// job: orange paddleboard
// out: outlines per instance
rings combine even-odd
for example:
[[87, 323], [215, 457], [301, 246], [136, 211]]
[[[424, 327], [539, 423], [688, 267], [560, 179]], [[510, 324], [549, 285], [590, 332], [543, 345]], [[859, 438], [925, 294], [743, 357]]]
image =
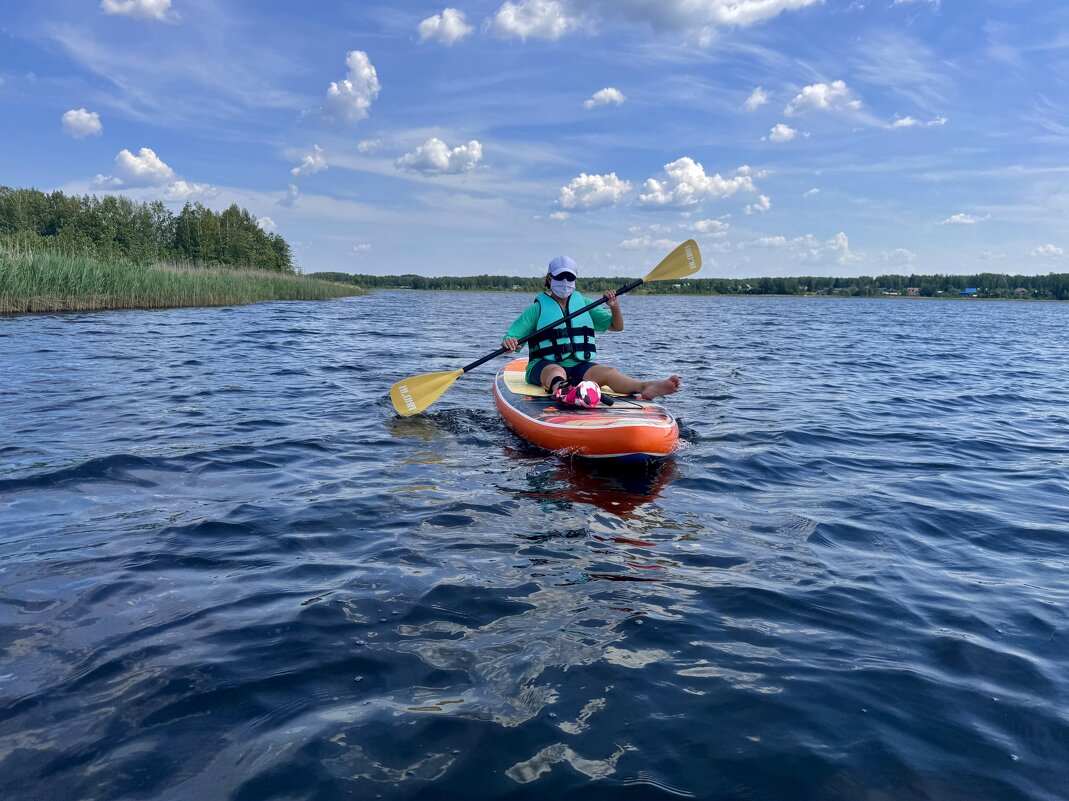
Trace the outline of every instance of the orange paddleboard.
[[614, 404], [590, 409], [575, 407], [559, 408], [542, 387], [526, 383], [524, 374], [529, 359], [521, 358], [508, 362], [495, 377], [494, 390], [496, 406], [507, 425], [520, 436], [534, 444], [547, 450], [593, 458], [644, 459], [668, 456], [676, 448], [679, 438], [678, 424], [673, 416], [661, 405], [629, 396], [613, 396]]

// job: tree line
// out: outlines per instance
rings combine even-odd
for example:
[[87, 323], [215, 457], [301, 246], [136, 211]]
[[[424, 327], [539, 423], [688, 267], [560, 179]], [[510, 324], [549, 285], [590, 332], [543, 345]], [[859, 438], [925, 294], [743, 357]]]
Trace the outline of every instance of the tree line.
[[58, 191], [47, 194], [34, 189], [15, 189], [0, 185], [0, 243], [26, 250], [45, 250], [70, 256], [89, 256], [105, 261], [124, 261], [142, 265], [163, 262], [185, 262], [200, 265], [245, 267], [280, 272], [294, 272], [292, 252], [288, 243], [279, 235], [262, 230], [249, 212], [235, 204], [221, 212], [215, 212], [199, 203], [187, 203], [176, 216], [160, 201], [141, 203], [122, 196], [70, 196]]
[[[926, 297], [956, 297], [968, 289], [976, 289], [970, 296], [985, 298], [1020, 298], [1069, 300], [1069, 274], [1053, 274], [1034, 276], [982, 273], [970, 275], [891, 275], [850, 277], [769, 277], [740, 279], [716, 278], [653, 282], [644, 285], [636, 291], [659, 294], [735, 295], [828, 295], [874, 297], [893, 294]], [[369, 289], [396, 289], [539, 292], [545, 279], [495, 275], [432, 277], [409, 274], [389, 276], [357, 275], [333, 272], [321, 272], [312, 275], [325, 280], [356, 284]], [[587, 296], [620, 287], [625, 278], [581, 277], [578, 288]]]

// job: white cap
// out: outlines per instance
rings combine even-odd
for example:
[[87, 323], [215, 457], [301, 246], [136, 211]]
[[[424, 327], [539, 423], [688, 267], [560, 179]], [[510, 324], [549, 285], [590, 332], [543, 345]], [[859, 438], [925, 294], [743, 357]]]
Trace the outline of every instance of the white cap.
[[563, 272], [571, 273], [573, 275], [577, 275], [577, 266], [575, 261], [567, 256], [557, 256], [550, 261], [549, 266], [549, 274], [554, 277]]

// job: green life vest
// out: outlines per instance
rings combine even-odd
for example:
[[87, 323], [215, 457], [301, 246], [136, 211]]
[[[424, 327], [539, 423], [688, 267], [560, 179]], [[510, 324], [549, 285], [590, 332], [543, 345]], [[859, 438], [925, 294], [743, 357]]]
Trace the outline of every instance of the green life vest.
[[[570, 357], [580, 361], [593, 361], [596, 354], [594, 325], [590, 312], [585, 312], [548, 331], [541, 339], [529, 341], [529, 356], [532, 364], [536, 361], [542, 359], [554, 362], [561, 362]], [[565, 316], [556, 300], [543, 292], [534, 299], [540, 308], [536, 329], [552, 324]], [[573, 291], [568, 300], [568, 312], [571, 313], [589, 303], [579, 292]]]

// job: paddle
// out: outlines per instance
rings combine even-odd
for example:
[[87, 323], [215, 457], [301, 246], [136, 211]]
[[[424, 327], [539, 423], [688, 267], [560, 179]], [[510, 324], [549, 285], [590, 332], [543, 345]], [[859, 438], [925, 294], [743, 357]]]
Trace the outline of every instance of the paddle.
[[[508, 351], [506, 347], [502, 347], [460, 369], [451, 371], [423, 374], [403, 379], [392, 386], [390, 393], [392, 404], [399, 415], [406, 417], [419, 413], [434, 403], [463, 374]], [[667, 256], [645, 277], [631, 282], [616, 290], [617, 297], [650, 281], [676, 280], [688, 277], [698, 272], [701, 267], [701, 255], [695, 240], [689, 240], [679, 246]], [[601, 298], [518, 340], [520, 345], [545, 333], [561, 324], [606, 302], [605, 297]]]

